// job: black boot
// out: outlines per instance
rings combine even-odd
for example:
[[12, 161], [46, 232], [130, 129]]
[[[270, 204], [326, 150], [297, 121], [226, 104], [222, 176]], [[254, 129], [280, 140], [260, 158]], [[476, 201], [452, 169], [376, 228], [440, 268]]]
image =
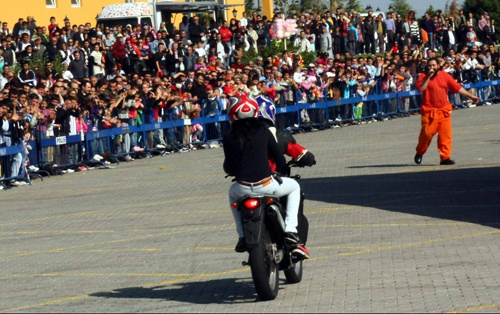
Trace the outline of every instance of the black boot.
[[242, 237], [241, 239], [240, 237], [236, 245], [235, 250], [235, 251], [239, 253], [243, 253], [247, 251], [246, 243], [245, 238]]
[[455, 163], [455, 161], [450, 159], [447, 159], [442, 161], [441, 160], [440, 165], [454, 165]]
[[417, 153], [414, 158], [415, 163], [417, 164], [421, 164], [422, 160], [422, 157], [424, 156], [417, 154], [419, 153]]

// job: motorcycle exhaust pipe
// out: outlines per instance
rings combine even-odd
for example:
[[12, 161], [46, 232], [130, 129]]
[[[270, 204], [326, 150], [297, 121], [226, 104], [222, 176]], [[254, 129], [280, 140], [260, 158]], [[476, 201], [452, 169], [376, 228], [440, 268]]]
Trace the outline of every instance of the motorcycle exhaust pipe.
[[285, 232], [285, 221], [284, 221], [282, 216], [280, 210], [277, 205], [273, 204], [268, 207], [271, 208], [275, 214], [278, 222], [283, 232]]

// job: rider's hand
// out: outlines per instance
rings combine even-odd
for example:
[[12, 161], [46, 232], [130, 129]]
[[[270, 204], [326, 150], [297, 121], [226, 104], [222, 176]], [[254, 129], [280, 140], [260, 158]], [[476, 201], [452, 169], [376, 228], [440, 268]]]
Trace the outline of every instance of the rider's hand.
[[308, 166], [310, 167], [316, 164], [315, 155], [308, 151], [302, 157], [296, 161], [297, 166], [302, 167]]

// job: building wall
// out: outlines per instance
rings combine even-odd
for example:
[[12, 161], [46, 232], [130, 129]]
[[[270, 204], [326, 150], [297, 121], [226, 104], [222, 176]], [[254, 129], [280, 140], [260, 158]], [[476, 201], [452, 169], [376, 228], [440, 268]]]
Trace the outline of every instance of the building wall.
[[53, 0], [56, 4], [56, 8], [46, 8], [46, 0], [1, 0], [0, 20], [8, 22], [9, 27], [12, 31], [13, 25], [22, 17], [25, 21], [28, 16], [34, 16], [38, 26], [48, 26], [50, 23], [50, 17], [54, 16], [57, 22], [60, 26], [64, 26], [64, 19], [67, 16], [71, 24], [84, 24], [89, 21], [94, 26], [97, 14], [101, 11], [103, 7], [111, 4], [124, 3], [124, 0], [80, 0], [81, 7], [72, 7], [72, 0]]
[[[244, 4], [244, 0], [225, 0], [224, 3], [230, 5], [239, 4], [239, 6], [235, 7], [231, 7], [226, 11], [227, 15], [227, 19], [228, 21], [232, 18], [234, 18], [232, 11], [235, 9], [237, 10], [237, 19], [241, 19], [243, 15], [242, 15], [245, 10]], [[251, 14], [246, 15], [249, 16], [251, 16]]]

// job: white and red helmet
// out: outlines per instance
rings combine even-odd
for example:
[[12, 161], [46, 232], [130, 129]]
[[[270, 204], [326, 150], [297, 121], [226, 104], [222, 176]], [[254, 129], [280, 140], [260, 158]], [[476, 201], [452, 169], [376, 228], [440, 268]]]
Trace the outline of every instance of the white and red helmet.
[[257, 102], [251, 95], [247, 94], [239, 94], [236, 96], [234, 96], [229, 99], [228, 116], [230, 122], [232, 122], [244, 119], [254, 118], [258, 118], [259, 114], [259, 107]]

